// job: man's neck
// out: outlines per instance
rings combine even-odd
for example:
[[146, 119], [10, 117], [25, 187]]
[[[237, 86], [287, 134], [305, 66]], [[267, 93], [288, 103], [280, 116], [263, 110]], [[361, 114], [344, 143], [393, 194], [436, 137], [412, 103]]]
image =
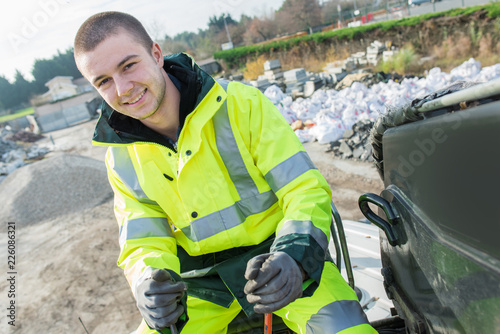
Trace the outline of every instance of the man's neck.
[[151, 124], [143, 121], [143, 125], [144, 124], [151, 129], [160, 134], [170, 139], [174, 142], [178, 141], [177, 140], [177, 134], [178, 126], [179, 122], [176, 122], [176, 125], [172, 124], [168, 126], [163, 126], [155, 124]]

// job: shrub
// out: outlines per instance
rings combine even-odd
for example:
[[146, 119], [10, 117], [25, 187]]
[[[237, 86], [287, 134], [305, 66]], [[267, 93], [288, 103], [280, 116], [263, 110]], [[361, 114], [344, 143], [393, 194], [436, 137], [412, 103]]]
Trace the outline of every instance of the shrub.
[[377, 69], [387, 73], [395, 72], [402, 75], [407, 74], [419, 74], [424, 71], [420, 63], [420, 56], [416, 54], [414, 48], [410, 45], [408, 45], [403, 48], [392, 58], [382, 62], [377, 67]]

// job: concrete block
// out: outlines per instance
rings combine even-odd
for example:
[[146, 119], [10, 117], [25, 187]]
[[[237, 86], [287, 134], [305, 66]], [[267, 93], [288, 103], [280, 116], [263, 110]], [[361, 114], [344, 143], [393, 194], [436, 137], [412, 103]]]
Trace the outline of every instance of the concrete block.
[[377, 65], [379, 58], [380, 58], [378, 54], [367, 54], [367, 62], [374, 65]]
[[343, 137], [344, 139], [348, 139], [352, 137], [354, 135], [354, 131], [352, 129], [348, 129], [344, 131]]
[[280, 60], [278, 59], [275, 59], [267, 61], [264, 64], [264, 70], [271, 70], [281, 68]]
[[304, 68], [297, 68], [299, 69], [295, 69], [287, 71], [284, 72], [284, 77], [285, 81], [289, 82], [298, 81], [306, 81], [307, 79], [307, 74]]
[[323, 68], [324, 72], [328, 73], [329, 74], [338, 74], [343, 72], [344, 70], [344, 61], [334, 61], [336, 62], [329, 63]]
[[278, 69], [279, 70], [266, 70], [264, 73], [265, 77], [269, 80], [277, 80], [283, 78], [283, 73], [282, 71]]
[[378, 41], [375, 41], [371, 43], [371, 45], [367, 47], [367, 54], [381, 54], [386, 48], [384, 44]]
[[356, 61], [355, 63], [354, 59], [349, 59], [345, 61], [344, 66], [345, 71], [349, 72], [355, 70], [356, 68]]
[[371, 145], [367, 144], [363, 153], [360, 157], [361, 160], [367, 160], [372, 157], [372, 149]]
[[343, 142], [342, 141], [339, 148], [339, 152], [343, 154], [343, 157], [347, 158], [352, 156], [353, 154], [352, 150], [351, 149], [347, 143]]
[[361, 58], [363, 59], [358, 59], [358, 65], [359, 65], [363, 66], [368, 64], [368, 62], [366, 58]]
[[72, 125], [91, 118], [85, 105], [76, 105], [78, 106], [73, 106], [62, 110], [63, 115], [68, 125]]
[[255, 87], [262, 91], [263, 91], [270, 86], [271, 86], [271, 84], [267, 78], [260, 78], [263, 76], [259, 76], [259, 79], [254, 81], [250, 81], [250, 84]]
[[358, 52], [352, 55], [353, 58], [357, 59], [362, 58], [366, 56], [366, 53], [361, 51], [362, 52]]
[[364, 152], [364, 148], [363, 147], [359, 147], [355, 149], [354, 148], [352, 155], [353, 153], [353, 158], [358, 159], [361, 157]]
[[335, 61], [331, 63], [327, 63], [326, 67], [342, 67], [344, 63], [344, 61], [340, 61], [342, 60], [338, 61]]
[[383, 62], [393, 58], [399, 51], [397, 50], [391, 50], [389, 51], [384, 51], [382, 55]]

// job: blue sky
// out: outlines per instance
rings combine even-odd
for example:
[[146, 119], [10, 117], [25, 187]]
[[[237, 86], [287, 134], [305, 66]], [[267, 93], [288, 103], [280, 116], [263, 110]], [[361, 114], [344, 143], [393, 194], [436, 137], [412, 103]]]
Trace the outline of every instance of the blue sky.
[[[20, 70], [28, 80], [32, 80], [31, 71], [35, 59], [51, 58], [59, 50], [63, 51], [72, 46], [74, 36], [79, 27], [89, 16], [102, 11], [114, 10], [126, 12], [135, 16], [142, 22], [153, 37], [167, 35], [173, 36], [184, 31], [195, 31], [206, 28], [210, 17], [224, 13], [228, 13], [238, 21], [242, 13], [251, 16], [262, 16], [280, 7], [284, 0], [157, 0], [134, 1], [129, 0], [10, 0], [7, 4], [4, 3], [0, 19], [0, 74], [12, 81], [16, 70]], [[152, 31], [155, 26], [161, 33], [157, 33]]]

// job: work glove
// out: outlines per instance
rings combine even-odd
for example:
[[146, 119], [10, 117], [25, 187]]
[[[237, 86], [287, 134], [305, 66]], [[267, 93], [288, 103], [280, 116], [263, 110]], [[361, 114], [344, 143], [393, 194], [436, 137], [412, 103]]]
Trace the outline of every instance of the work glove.
[[169, 272], [164, 269], [156, 269], [148, 267], [143, 274], [136, 287], [136, 299], [138, 308], [143, 318], [151, 329], [161, 330], [175, 324], [184, 311], [184, 307], [179, 302], [188, 288], [184, 282], [174, 282]]
[[245, 276], [248, 281], [245, 286], [244, 291], [247, 295], [248, 302], [255, 303], [254, 310], [257, 313], [270, 313], [280, 309], [302, 296], [302, 283], [306, 276], [303, 270], [294, 259], [284, 252], [273, 252], [259, 255], [248, 261]]

